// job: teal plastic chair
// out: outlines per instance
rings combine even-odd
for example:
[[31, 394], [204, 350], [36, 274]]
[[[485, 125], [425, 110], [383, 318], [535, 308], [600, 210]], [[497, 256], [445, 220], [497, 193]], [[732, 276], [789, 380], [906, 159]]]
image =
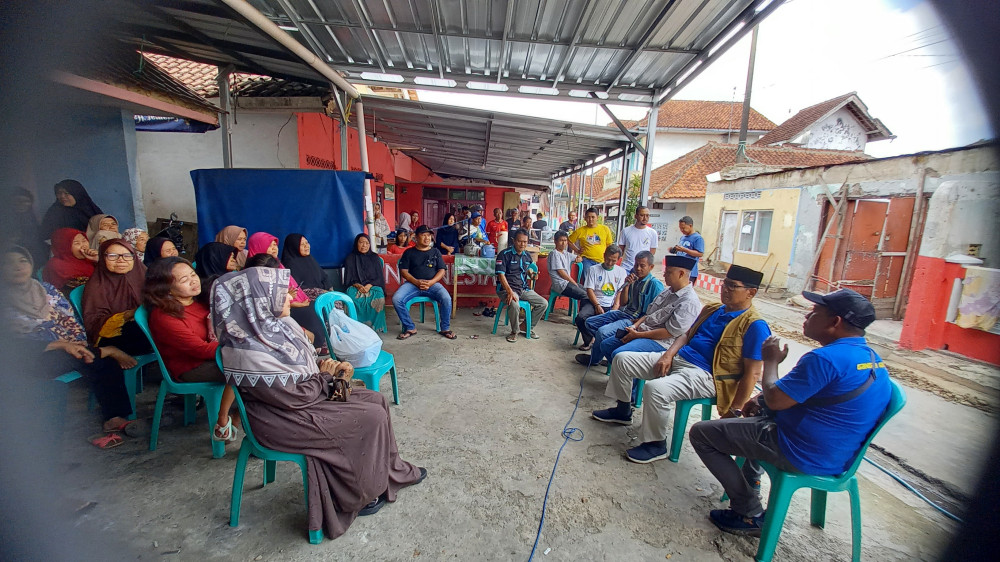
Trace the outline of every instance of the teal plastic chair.
[[[695, 405], [701, 405], [702, 409], [702, 420], [707, 420], [711, 419], [712, 408], [718, 403], [716, 397], [685, 400], [679, 400], [675, 402], [675, 409], [669, 454], [669, 460], [675, 463], [679, 462], [679, 457], [685, 434], [691, 410]], [[637, 402], [641, 404], [641, 394], [645, 381], [642, 381], [642, 386], [640, 386]]]
[[421, 304], [420, 309], [420, 323], [425, 323], [425, 308], [422, 303], [428, 303], [432, 304], [435, 318], [436, 329], [437, 333], [441, 331], [440, 316], [439, 306], [437, 302], [428, 297], [417, 297], [408, 302], [407, 307], [410, 308], [417, 303]]
[[[526, 326], [526, 337], [530, 338], [531, 332], [531, 321], [532, 323], [530, 303], [518, 300], [518, 306], [524, 311]], [[509, 325], [509, 307], [506, 305], [502, 305], [504, 310], [504, 326]], [[494, 325], [491, 333], [496, 335], [499, 323], [499, 312], [495, 316]]]
[[[220, 383], [203, 382], [199, 383], [182, 383], [173, 381], [158, 351], [150, 331], [148, 323], [148, 311], [144, 305], [136, 309], [135, 320], [149, 341], [154, 351], [153, 355], [159, 363], [163, 376], [157, 396], [151, 428], [149, 451], [156, 451], [159, 427], [164, 403], [167, 394], [172, 393], [184, 396], [184, 426], [192, 424], [196, 421], [196, 398], [199, 394], [204, 397], [210, 435], [217, 423], [218, 413], [225, 385]], [[214, 458], [222, 458], [225, 454], [225, 442], [210, 440]]]
[[[133, 367], [124, 371], [124, 381], [133, 413], [128, 419], [132, 420], [136, 419], [136, 393], [143, 391], [142, 371], [145, 366], [152, 363], [157, 360], [156, 354], [145, 354], [132, 357], [136, 360], [137, 364]], [[82, 300], [83, 296], [84, 286], [82, 285], [75, 288], [70, 292], [69, 300], [81, 323], [83, 322]], [[96, 400], [92, 392], [89, 401], [89, 409], [94, 409], [96, 406]]]
[[[393, 397], [393, 401], [397, 406], [400, 402], [398, 388], [397, 374], [393, 355], [382, 349], [373, 365], [366, 367], [355, 367], [354, 378], [358, 379], [363, 381], [367, 389], [377, 392], [380, 390], [380, 380], [386, 373], [390, 375]], [[328, 317], [337, 302], [343, 302], [349, 316], [357, 320], [356, 308], [352, 299], [346, 294], [334, 291], [330, 291], [319, 296], [314, 303], [314, 308], [322, 322], [323, 334], [332, 358], [335, 358], [327, 324]], [[435, 312], [438, 306], [435, 302]]]
[[[262, 487], [274, 482], [276, 475], [276, 462], [281, 461], [295, 462], [299, 466], [302, 475], [305, 501], [308, 514], [308, 483], [306, 459], [304, 455], [277, 451], [263, 447], [256, 439], [251, 428], [244, 404], [238, 391], [235, 394], [235, 402], [238, 408], [244, 431], [244, 435], [235, 467], [231, 498], [230, 527], [237, 527], [239, 523], [245, 475], [248, 460], [251, 455], [264, 461], [263, 480]], [[323, 530], [308, 530], [308, 539], [311, 544], [320, 544], [323, 540]], [[221, 346], [216, 351], [216, 361], [220, 370], [224, 369], [221, 360]]]
[[797, 489], [811, 488], [811, 509], [810, 520], [812, 525], [821, 528], [825, 526], [827, 495], [831, 492], [848, 492], [850, 497], [852, 526], [852, 561], [859, 562], [861, 557], [861, 509], [859, 489], [855, 474], [871, 442], [884, 425], [905, 406], [906, 398], [902, 387], [891, 379], [891, 395], [889, 403], [881, 419], [861, 447], [849, 468], [840, 476], [816, 476], [785, 472], [766, 462], [758, 462], [768, 474], [771, 481], [771, 486], [759, 544], [755, 557], [757, 562], [769, 562], [773, 557], [792, 496]]
[[[567, 298], [569, 301], [569, 305], [567, 315], [575, 318], [578, 308], [578, 300], [564, 296], [550, 288], [550, 291], [548, 299], [548, 305], [543, 320], [547, 321], [550, 313], [553, 309], [558, 298]], [[577, 268], [577, 273], [576, 278], [578, 283], [579, 283], [582, 271], [578, 264], [571, 264], [571, 268], [575, 265]]]

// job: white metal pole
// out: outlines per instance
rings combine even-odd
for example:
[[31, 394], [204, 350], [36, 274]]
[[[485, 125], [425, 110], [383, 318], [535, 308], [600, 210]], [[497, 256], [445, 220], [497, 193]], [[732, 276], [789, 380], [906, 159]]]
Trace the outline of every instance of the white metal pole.
[[649, 185], [652, 168], [652, 159], [654, 152], [654, 148], [657, 126], [659, 105], [655, 105], [650, 109], [647, 121], [646, 142], [646, 154], [644, 160], [640, 197], [639, 204], [645, 206], [649, 206]]
[[230, 123], [231, 111], [231, 104], [229, 75], [232, 70], [232, 66], [218, 66], [217, 84], [219, 91], [220, 108], [221, 110], [219, 114], [220, 130], [222, 138], [223, 164], [223, 168], [232, 168], [232, 156]]
[[[367, 141], [364, 117], [364, 109], [362, 100], [360, 98], [355, 102], [357, 125], [359, 136], [359, 144], [361, 167], [366, 174], [370, 172], [367, 148]], [[365, 223], [369, 234], [374, 234], [373, 217], [373, 209], [372, 186], [371, 180], [365, 178]]]

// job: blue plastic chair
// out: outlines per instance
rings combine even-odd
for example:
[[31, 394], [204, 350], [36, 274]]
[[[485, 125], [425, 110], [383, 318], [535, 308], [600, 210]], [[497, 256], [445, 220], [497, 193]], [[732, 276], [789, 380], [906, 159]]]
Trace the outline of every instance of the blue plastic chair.
[[[530, 338], [531, 332], [531, 320], [532, 322], [530, 303], [518, 300], [518, 306], [524, 311], [526, 326], [526, 337]], [[501, 303], [504, 310], [504, 326], [509, 325], [509, 307], [506, 305]], [[495, 316], [494, 325], [491, 333], [496, 335], [499, 323], [499, 316], [498, 312]]]
[[[712, 409], [717, 403], [716, 397], [703, 398], [684, 400], [679, 400], [675, 402], [675, 409], [669, 454], [669, 460], [675, 463], [679, 462], [679, 457], [685, 434], [691, 410], [695, 405], [701, 405], [702, 409], [702, 420], [707, 420], [711, 419]], [[640, 386], [639, 393], [639, 398], [637, 402], [641, 403], [641, 398], [642, 386]], [[645, 381], [641, 381], [642, 385], [644, 386]]]
[[420, 323], [425, 323], [425, 308], [422, 303], [429, 303], [433, 305], [434, 316], [435, 316], [436, 331], [440, 332], [441, 330], [439, 305], [436, 301], [428, 297], [416, 297], [407, 303], [407, 308], [411, 308], [415, 304], [421, 304], [420, 309]]
[[[158, 362], [163, 376], [157, 396], [151, 428], [149, 451], [156, 451], [159, 427], [164, 403], [167, 393], [172, 393], [184, 396], [184, 425], [190, 425], [196, 421], [196, 398], [199, 394], [204, 397], [210, 435], [217, 423], [218, 413], [225, 385], [220, 383], [203, 382], [197, 383], [181, 383], [173, 381], [158, 351], [150, 331], [148, 323], [148, 312], [144, 304], [136, 310], [135, 319], [140, 328], [146, 336], [154, 350], [154, 356]], [[222, 458], [225, 454], [225, 443], [211, 440], [213, 458]]]
[[[156, 354], [145, 354], [132, 357], [138, 362], [134, 367], [124, 370], [124, 381], [133, 413], [128, 419], [132, 420], [136, 419], [136, 393], [143, 391], [142, 370], [145, 366], [157, 360]], [[69, 300], [82, 325], [83, 319], [82, 303], [84, 284], [75, 288], [70, 292]], [[89, 401], [89, 409], [94, 409], [96, 406], [96, 401], [92, 392]]]
[[[281, 461], [295, 462], [301, 470], [303, 482], [304, 494], [308, 514], [308, 475], [305, 455], [277, 451], [263, 447], [255, 438], [251, 428], [244, 404], [237, 390], [234, 400], [238, 408], [244, 431], [244, 435], [235, 467], [231, 498], [230, 527], [237, 527], [239, 523], [245, 475], [248, 460], [251, 455], [264, 461], [263, 480], [262, 487], [274, 482], [276, 475], [276, 462]], [[323, 540], [323, 530], [308, 530], [308, 539], [311, 544], [320, 544]], [[220, 345], [216, 353], [216, 361], [220, 370], [223, 370]]]
[[[398, 405], [400, 403], [398, 389], [397, 375], [393, 355], [382, 349], [374, 364], [366, 367], [355, 367], [354, 378], [358, 379], [363, 381], [367, 389], [377, 392], [380, 390], [380, 380], [386, 373], [390, 374], [393, 396], [393, 402]], [[358, 318], [353, 300], [346, 294], [334, 291], [330, 291], [319, 296], [314, 303], [314, 308], [322, 322], [323, 334], [332, 358], [335, 358], [327, 324], [329, 315], [337, 302], [343, 302], [349, 316], [354, 319]], [[438, 306], [435, 302], [435, 314]]]
[[823, 528], [825, 523], [827, 496], [829, 492], [848, 492], [850, 497], [852, 526], [852, 561], [859, 562], [861, 557], [861, 509], [859, 489], [855, 474], [871, 442], [884, 425], [905, 406], [906, 398], [902, 386], [891, 380], [891, 395], [889, 403], [881, 419], [861, 447], [849, 468], [840, 476], [816, 476], [785, 472], [766, 462], [758, 462], [768, 474], [771, 481], [771, 486], [759, 544], [755, 557], [757, 562], [769, 562], [772, 558], [778, 542], [792, 495], [800, 488], [811, 488], [810, 522], [814, 526]]

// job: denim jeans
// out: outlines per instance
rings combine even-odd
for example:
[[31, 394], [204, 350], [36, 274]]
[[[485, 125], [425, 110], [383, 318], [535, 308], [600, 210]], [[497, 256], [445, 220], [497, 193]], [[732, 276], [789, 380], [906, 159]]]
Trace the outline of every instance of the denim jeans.
[[616, 331], [631, 325], [635, 322], [629, 315], [619, 310], [612, 310], [600, 315], [592, 316], [586, 320], [586, 326], [589, 332], [594, 335], [594, 344], [591, 353], [590, 365], [597, 365], [604, 357], [601, 347], [604, 340], [614, 337]]
[[599, 265], [600, 262], [595, 261], [585, 257], [582, 257], [582, 260], [580, 264], [581, 272], [581, 281], [585, 279], [587, 270], [591, 267], [595, 265]]
[[441, 331], [448, 331], [450, 327], [450, 321], [452, 305], [451, 296], [442, 284], [436, 283], [426, 290], [421, 290], [409, 282], [404, 282], [395, 292], [392, 299], [393, 306], [402, 325], [403, 331], [415, 330], [415, 326], [410, 316], [408, 303], [413, 299], [419, 297], [429, 297], [438, 303], [440, 310], [440, 319]]

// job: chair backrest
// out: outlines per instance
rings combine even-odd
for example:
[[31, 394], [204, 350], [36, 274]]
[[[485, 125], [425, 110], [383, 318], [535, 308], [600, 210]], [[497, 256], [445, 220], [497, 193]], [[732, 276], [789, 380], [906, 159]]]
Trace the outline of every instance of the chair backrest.
[[[245, 407], [240, 394], [235, 385], [231, 385], [234, 391], [234, 401], [238, 408], [240, 417], [246, 438], [250, 440], [251, 444], [258, 448], [263, 449], [254, 437], [246, 412]], [[220, 371], [224, 372], [223, 364], [221, 354], [222, 347], [220, 344], [216, 351], [216, 362]]]
[[314, 303], [314, 310], [319, 317], [323, 326], [324, 338], [332, 357], [332, 346], [329, 334], [328, 321], [329, 315], [335, 306], [337, 302], [343, 302], [349, 316], [353, 319], [357, 319], [357, 312], [355, 304], [349, 295], [334, 291], [329, 291], [318, 296]]
[[889, 402], [882, 416], [857, 453], [856, 457], [851, 465], [840, 478], [848, 478], [854, 475], [860, 464], [871, 442], [885, 424], [905, 406], [906, 401], [906, 397], [901, 385], [890, 378], [890, 383], [891, 393]]
[[135, 312], [134, 319], [142, 331], [149, 342], [156, 357], [163, 376], [168, 382], [175, 384], [166, 367], [159, 352], [150, 330], [148, 321], [149, 317], [149, 312], [146, 305], [140, 305]]
[[85, 285], [80, 285], [72, 290], [69, 295], [69, 301], [78, 316], [82, 323], [83, 317], [82, 302]]

